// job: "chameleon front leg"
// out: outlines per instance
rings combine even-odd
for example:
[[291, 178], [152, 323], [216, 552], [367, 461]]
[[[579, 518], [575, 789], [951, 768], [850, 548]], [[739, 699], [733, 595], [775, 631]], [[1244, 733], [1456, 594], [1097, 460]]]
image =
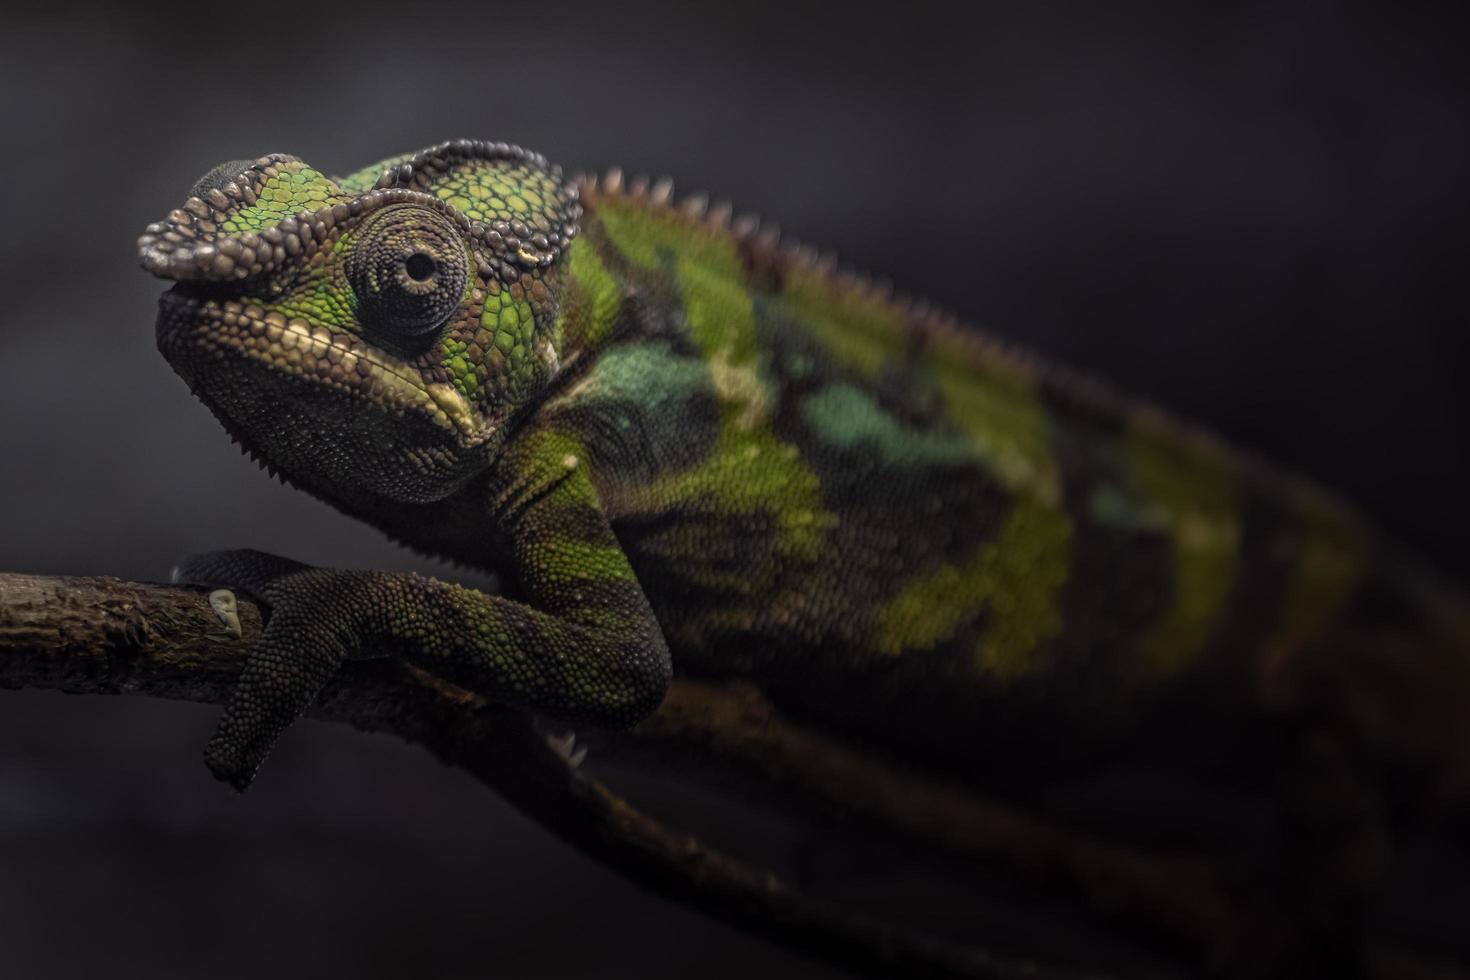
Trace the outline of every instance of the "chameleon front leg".
[[671, 676], [670, 658], [658, 624], [599, 506], [587, 476], [574, 469], [520, 478], [502, 495], [504, 544], [527, 601], [521, 602], [413, 574], [321, 569], [254, 551], [217, 552], [190, 559], [179, 568], [178, 579], [193, 584], [236, 588], [260, 600], [270, 610], [266, 625], [207, 748], [206, 761], [213, 774], [241, 790], [249, 785], [281, 732], [312, 703], [343, 662], [351, 658], [394, 655], [496, 701], [536, 710], [569, 722], [617, 728], [633, 724], [658, 706]]

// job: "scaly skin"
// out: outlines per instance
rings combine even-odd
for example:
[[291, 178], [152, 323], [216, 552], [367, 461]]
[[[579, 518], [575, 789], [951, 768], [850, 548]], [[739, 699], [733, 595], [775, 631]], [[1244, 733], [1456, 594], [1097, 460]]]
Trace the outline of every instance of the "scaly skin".
[[495, 699], [572, 722], [630, 725], [657, 707], [671, 671], [753, 682], [781, 709], [858, 742], [975, 779], [1001, 774], [1040, 779], [1132, 739], [1156, 737], [1179, 711], [1231, 720], [1258, 715], [1316, 718], [1376, 759], [1433, 774], [1434, 790], [1463, 786], [1468, 751], [1461, 716], [1470, 704], [1470, 631], [1462, 602], [1389, 548], [1341, 504], [1193, 431], [887, 293], [696, 201], [672, 204], [666, 186], [624, 186], [619, 175], [569, 182], [537, 156], [503, 145], [460, 141], [387, 161], [335, 182], [289, 156], [221, 166], [139, 243], [146, 269], [179, 283], [162, 298], [158, 346], [235, 437], [298, 485], [418, 548], [501, 574], [508, 591], [499, 597], [412, 576], [314, 570], [247, 552], [203, 557], [184, 566], [186, 579], [245, 588], [273, 609], [266, 635], [207, 752], [214, 772], [243, 788], [277, 737], [345, 657], [395, 654]]

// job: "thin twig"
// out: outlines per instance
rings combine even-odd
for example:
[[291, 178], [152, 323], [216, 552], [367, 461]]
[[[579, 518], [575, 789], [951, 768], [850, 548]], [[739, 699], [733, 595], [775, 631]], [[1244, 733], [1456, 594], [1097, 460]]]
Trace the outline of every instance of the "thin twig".
[[[787, 947], [863, 975], [1048, 980], [1080, 980], [1075, 976], [932, 939], [804, 896], [770, 873], [704, 846], [692, 836], [669, 830], [563, 760], [524, 714], [500, 708], [389, 660], [351, 663], [328, 688], [311, 714], [366, 730], [394, 733], [469, 771], [559, 837], [639, 883]], [[261, 610], [242, 598], [238, 604], [242, 635], [226, 632], [202, 591], [101, 578], [0, 575], [0, 686], [46, 688], [75, 692], [139, 694], [220, 704], [227, 698], [261, 625]]]

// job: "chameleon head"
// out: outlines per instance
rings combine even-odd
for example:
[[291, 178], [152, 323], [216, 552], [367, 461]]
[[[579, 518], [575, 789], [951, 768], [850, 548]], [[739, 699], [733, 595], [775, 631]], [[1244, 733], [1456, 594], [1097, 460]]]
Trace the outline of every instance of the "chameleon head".
[[516, 409], [547, 384], [558, 367], [558, 258], [570, 241], [579, 212], [574, 189], [536, 155], [502, 144], [457, 141], [387, 162], [336, 182], [289, 155], [223, 164], [201, 178], [182, 207], [147, 228], [138, 245], [144, 269], [176, 283], [161, 298], [156, 330], [159, 349], [243, 446], [305, 487], [327, 496], [365, 492], [391, 501], [426, 502], [446, 497], [489, 464]]

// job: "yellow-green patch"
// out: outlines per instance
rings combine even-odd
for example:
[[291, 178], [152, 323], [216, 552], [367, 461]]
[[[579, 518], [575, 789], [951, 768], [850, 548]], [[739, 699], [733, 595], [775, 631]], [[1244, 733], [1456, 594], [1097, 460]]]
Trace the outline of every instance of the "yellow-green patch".
[[264, 304], [289, 318], [297, 317], [339, 330], [356, 332], [357, 324], [354, 305], [350, 290], [345, 281], [335, 270], [329, 270], [324, 267], [312, 267], [309, 271], [312, 277], [281, 296]]
[[1361, 529], [1343, 515], [1340, 509], [1314, 492], [1301, 487], [1293, 493], [1292, 498], [1300, 532], [1295, 560], [1289, 578], [1281, 616], [1273, 646], [1286, 651], [1294, 651], [1320, 638], [1328, 629], [1366, 571], [1366, 543]]
[[534, 496], [546, 487], [556, 484], [558, 501], [567, 504], [599, 508], [596, 491], [587, 475], [585, 448], [579, 436], [561, 429], [539, 428], [528, 432], [523, 439], [507, 448], [504, 465], [505, 471], [516, 475], [516, 485], [511, 494], [525, 497]]
[[995, 536], [965, 562], [945, 564], [931, 574], [908, 585], [877, 614], [877, 651], [890, 655], [930, 648], [951, 638], [983, 615], [986, 626], [973, 652], [973, 667], [981, 676], [1004, 681], [1023, 675], [1036, 664], [1036, 654], [1045, 642], [1062, 632], [1060, 597], [1069, 572], [1072, 523], [1063, 511], [1032, 499], [1019, 499]]
[[278, 173], [266, 179], [256, 191], [255, 204], [240, 207], [222, 221], [220, 227], [224, 233], [234, 236], [261, 230], [279, 223], [282, 219], [305, 212], [314, 212], [325, 206], [347, 200], [348, 196], [331, 180], [319, 172], [298, 162], [278, 164]]
[[766, 420], [771, 399], [770, 386], [764, 375], [762, 353], [756, 333], [752, 299], [744, 286], [742, 266], [731, 240], [690, 224], [676, 214], [611, 198], [599, 206], [599, 216], [608, 239], [629, 262], [651, 269], [673, 267], [689, 332], [708, 362], [712, 386], [721, 407], [721, 420], [739, 433], [751, 434]]
[[595, 347], [608, 337], [617, 320], [621, 303], [621, 289], [598, 255], [594, 244], [584, 236], [573, 241], [565, 260], [570, 272], [560, 315], [566, 332], [569, 351]]
[[1133, 426], [1122, 439], [1120, 450], [1135, 493], [1143, 499], [1138, 510], [1160, 516], [1168, 528], [1173, 559], [1173, 593], [1168, 606], [1138, 639], [1145, 666], [1154, 674], [1167, 676], [1183, 668], [1200, 653], [1222, 617], [1236, 580], [1241, 532], [1239, 477], [1232, 463], [1206, 442], [1187, 445], [1152, 426]]
[[709, 358], [721, 354], [734, 364], [746, 364], [759, 354], [751, 299], [744, 285], [744, 270], [732, 240], [690, 223], [674, 212], [608, 197], [598, 204], [598, 216], [610, 243], [630, 262], [652, 271], [670, 264], [675, 272], [691, 336]]
[[532, 305], [524, 299], [517, 299], [511, 290], [502, 288], [486, 297], [479, 324], [491, 337], [491, 349], [485, 352], [486, 369], [504, 379], [508, 390], [513, 394], [531, 389], [546, 371], [546, 365], [536, 346], [536, 327]]
[[952, 352], [937, 351], [927, 361], [941, 393], [949, 417], [967, 432], [988, 466], [1006, 487], [1019, 493], [1034, 494], [1050, 505], [1061, 501], [1060, 480], [1052, 451], [1048, 414], [1029, 379], [1007, 376], [998, 370], [980, 371], [963, 362], [954, 361]]
[[458, 163], [429, 187], [430, 192], [473, 220], [485, 222], [521, 220], [547, 234], [552, 230], [543, 202], [556, 199], [559, 192], [557, 181], [547, 172], [524, 163], [505, 160], [475, 160]]
[[741, 281], [741, 274], [733, 253], [723, 254], [713, 249], [698, 256], [681, 255], [676, 261], [676, 272], [691, 336], [710, 358], [718, 356], [735, 365], [754, 364], [760, 353], [756, 333], [752, 300]]
[[546, 584], [560, 584], [576, 580], [633, 581], [634, 575], [622, 550], [617, 544], [596, 544], [576, 539], [557, 537], [546, 543], [540, 554], [537, 573]]
[[[821, 555], [825, 533], [837, 524], [837, 517], [825, 509], [818, 477], [804, 464], [795, 448], [781, 441], [764, 428], [743, 431], [729, 421], [722, 428], [709, 456], [697, 465], [630, 489], [629, 501], [633, 510], [661, 511], [671, 501], [680, 501], [693, 510], [705, 506], [736, 529], [747, 518], [768, 517], [773, 527], [770, 571], [815, 563]], [[720, 588], [737, 594], [762, 591], [770, 582], [743, 569], [727, 573], [715, 571], [712, 564], [702, 585]]]
[[789, 314], [843, 366], [866, 378], [875, 377], [885, 365], [901, 363], [907, 355], [909, 332], [902, 311], [867, 294], [843, 288], [824, 272], [793, 262], [786, 271], [780, 302]]

